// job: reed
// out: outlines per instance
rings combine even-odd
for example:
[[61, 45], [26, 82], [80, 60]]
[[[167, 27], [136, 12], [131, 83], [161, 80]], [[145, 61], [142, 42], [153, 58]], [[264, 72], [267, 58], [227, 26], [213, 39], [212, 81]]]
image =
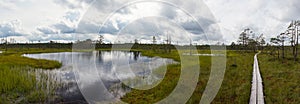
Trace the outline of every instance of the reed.
[[49, 101], [55, 98], [55, 90], [59, 84], [55, 81], [55, 77], [49, 73], [44, 72], [50, 72], [43, 69], [53, 69], [61, 67], [61, 63], [54, 61], [38, 59], [33, 59], [21, 56], [23, 53], [38, 52], [33, 50], [25, 52], [13, 52], [11, 51], [0, 54], [0, 97], [1, 95], [0, 102], [1, 104], [12, 103], [35, 103]]

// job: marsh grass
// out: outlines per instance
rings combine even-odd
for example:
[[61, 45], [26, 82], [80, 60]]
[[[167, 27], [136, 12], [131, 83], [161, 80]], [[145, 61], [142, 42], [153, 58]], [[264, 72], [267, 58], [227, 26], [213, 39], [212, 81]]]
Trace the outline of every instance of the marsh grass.
[[240, 52], [232, 51], [228, 51], [227, 54], [227, 66], [226, 71], [222, 85], [217, 95], [212, 103], [224, 103], [235, 104], [248, 103], [250, 98], [251, 83], [252, 77], [253, 66], [254, 56], [255, 53]]
[[300, 102], [300, 80], [299, 82], [300, 76], [300, 62], [294, 62], [294, 60], [290, 58], [282, 59], [277, 59], [277, 58], [267, 54], [260, 54], [258, 57], [259, 64], [261, 73], [263, 78], [264, 89], [265, 99], [266, 103], [280, 103], [299, 104]]
[[62, 64], [56, 61], [53, 61], [41, 59], [33, 59], [21, 56], [23, 54], [12, 54], [6, 53], [2, 55], [0, 55], [0, 65], [3, 66], [28, 66], [34, 68], [51, 69], [53, 69], [58, 68], [62, 66]]
[[48, 72], [41, 69], [34, 69], [30, 67], [21, 67], [17, 66], [13, 67], [2, 67], [4, 66], [0, 67], [0, 76], [1, 74], [0, 83], [0, 91], [2, 99], [0, 99], [0, 103], [38, 103], [48, 101], [50, 101], [56, 98], [55, 93], [55, 89], [59, 87], [61, 85], [53, 79], [56, 79], [55, 75], [52, 75]]
[[154, 103], [166, 97], [172, 92], [176, 85], [179, 78], [180, 72], [179, 66], [177, 65], [169, 65], [168, 68], [167, 73], [165, 77], [159, 85], [149, 90], [136, 90], [134, 89], [130, 92], [125, 95], [122, 99], [124, 101], [130, 103]]
[[42, 53], [46, 53], [61, 52], [70, 52], [73, 50], [71, 49], [63, 49], [47, 48], [41, 48], [43, 49], [39, 48], [9, 48], [6, 53], [12, 53], [10, 54], [15, 53], [27, 54]]
[[[216, 97], [212, 103], [248, 103], [250, 93], [252, 73], [252, 69], [253, 59], [254, 53], [241, 53], [234, 51], [227, 51], [227, 67], [223, 83]], [[178, 80], [181, 70], [181, 64], [173, 65], [169, 65], [165, 76], [163, 80], [159, 85], [152, 89], [148, 90], [136, 90], [134, 89], [123, 97], [122, 96], [122, 101], [130, 103], [146, 104], [154, 103], [163, 99], [169, 95], [173, 90], [177, 84]], [[211, 57], [205, 56], [200, 56], [199, 58], [200, 64], [199, 62], [201, 68], [197, 86], [192, 96], [187, 103], [192, 104], [199, 103], [206, 86], [210, 73], [211, 69]], [[157, 56], [165, 58], [170, 58], [176, 61], [180, 62], [180, 57], [177, 51], [174, 50], [170, 53], [159, 52], [149, 51], [142, 51], [143, 56]], [[198, 52], [207, 54], [211, 52], [207, 50], [199, 50]], [[191, 59], [191, 65], [196, 64]], [[237, 66], [232, 67], [233, 63]]]
[[61, 63], [54, 61], [38, 59], [33, 59], [21, 56], [22, 54], [27, 53], [32, 53], [47, 52], [51, 50], [44, 50], [32, 49], [25, 51], [24, 49], [22, 52], [18, 51], [13, 51], [11, 48], [10, 50], [1, 54], [0, 55], [0, 97], [1, 95], [0, 102], [1, 104], [12, 103], [39, 103], [43, 102], [48, 101], [55, 98], [54, 90], [60, 85], [54, 81], [55, 77], [48, 72], [50, 71], [44, 71], [41, 69], [52, 69], [61, 67]]
[[34, 75], [27, 74], [23, 74], [27, 72], [25, 70], [21, 70], [18, 68], [11, 68], [3, 66], [1, 66], [0, 69], [1, 69], [0, 72], [1, 77], [0, 80], [0, 90], [2, 98], [0, 102], [18, 101], [18, 98], [22, 97], [22, 94], [26, 94], [30, 92], [30, 90], [33, 90], [35, 86], [36, 81]]
[[[54, 81], [49, 80], [56, 78], [46, 71], [35, 71], [40, 68], [45, 69], [50, 69], [57, 68], [61, 66], [60, 62], [45, 60], [40, 60], [23, 57], [20, 55], [28, 53], [60, 52], [72, 51], [69, 49], [11, 49], [7, 52], [0, 54], [0, 93], [1, 91], [0, 103], [46, 103], [53, 99], [57, 98], [54, 91], [60, 84]], [[300, 81], [299, 62], [295, 63], [290, 57], [284, 60], [279, 60], [270, 55], [260, 54], [258, 56], [259, 64], [263, 79], [265, 98], [266, 103], [291, 103], [300, 104]], [[232, 104], [247, 103], [249, 102], [253, 67], [253, 57], [255, 53], [239, 51], [227, 51], [227, 66], [226, 71], [222, 85], [217, 95], [212, 103], [227, 103]], [[154, 103], [168, 96], [173, 90], [177, 84], [181, 69], [181, 64], [172, 64], [167, 66], [167, 70], [164, 78], [160, 84], [154, 88], [147, 90], [137, 90], [133, 89], [120, 99], [129, 103], [138, 103], [142, 104], [149, 103]], [[190, 104], [199, 103], [210, 75], [211, 67], [211, 57], [207, 56], [199, 56], [200, 66], [201, 68], [197, 86], [192, 96], [187, 103]], [[141, 51], [143, 56], [153, 57], [157, 56], [165, 58], [170, 58], [180, 63], [180, 57], [178, 51], [172, 50], [170, 54], [163, 51], [130, 50], [133, 51]], [[205, 54], [209, 54], [210, 50], [198, 50], [199, 53]], [[191, 65], [198, 64], [191, 61]], [[182, 52], [189, 52], [187, 49]]]

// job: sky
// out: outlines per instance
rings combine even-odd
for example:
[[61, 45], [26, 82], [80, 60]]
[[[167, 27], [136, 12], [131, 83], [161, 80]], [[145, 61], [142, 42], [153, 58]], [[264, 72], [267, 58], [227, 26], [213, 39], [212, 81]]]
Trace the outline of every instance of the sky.
[[227, 44], [237, 41], [240, 33], [246, 28], [252, 29], [257, 36], [263, 34], [267, 41], [284, 31], [292, 20], [297, 20], [300, 16], [300, 9], [298, 0], [278, 0], [276, 1], [264, 0], [177, 0], [87, 0], [0, 0], [0, 38], [13, 38], [18, 42], [26, 43], [27, 42], [49, 42], [50, 40], [60, 42], [72, 42], [78, 40], [92, 39], [94, 40], [98, 39], [99, 35], [103, 35], [106, 43], [126, 43], [133, 42], [136, 38], [139, 42], [146, 43], [151, 43], [154, 35], [159, 43], [164, 43], [170, 36], [173, 44], [187, 44], [191, 41], [195, 44], [215, 44], [219, 42]]

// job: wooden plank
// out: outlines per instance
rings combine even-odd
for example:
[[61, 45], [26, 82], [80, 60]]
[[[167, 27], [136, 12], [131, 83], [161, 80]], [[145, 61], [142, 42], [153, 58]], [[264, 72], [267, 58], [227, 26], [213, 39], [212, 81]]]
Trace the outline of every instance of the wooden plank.
[[256, 53], [254, 57], [253, 72], [252, 83], [251, 92], [249, 104], [264, 104], [263, 86], [262, 81], [263, 83], [262, 78], [260, 72], [258, 63], [257, 56], [259, 53], [257, 53], [257, 55]]

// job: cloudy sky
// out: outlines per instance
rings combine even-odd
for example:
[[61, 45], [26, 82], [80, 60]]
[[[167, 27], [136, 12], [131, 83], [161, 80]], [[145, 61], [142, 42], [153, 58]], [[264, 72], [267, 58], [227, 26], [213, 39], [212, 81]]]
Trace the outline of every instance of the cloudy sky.
[[97, 39], [98, 35], [103, 35], [106, 43], [113, 42], [122, 42], [120, 43], [133, 42], [135, 38], [144, 43], [150, 43], [153, 36], [157, 39], [158, 43], [162, 43], [167, 37], [171, 37], [173, 43], [183, 44], [193, 40], [193, 43], [202, 44], [213, 44], [220, 42], [229, 44], [233, 41], [235, 42], [243, 29], [250, 28], [258, 35], [263, 33], [267, 40], [272, 37], [279, 34], [285, 30], [291, 20], [297, 20], [300, 16], [300, 8], [298, 0], [275, 1], [265, 0], [184, 0], [163, 0], [159, 1], [155, 0], [90, 0], [0, 0], [0, 38], [8, 37], [13, 38], [19, 42], [35, 42], [39, 41], [43, 42], [47, 42], [51, 40], [62, 42], [69, 42], [77, 40], [92, 39]]

